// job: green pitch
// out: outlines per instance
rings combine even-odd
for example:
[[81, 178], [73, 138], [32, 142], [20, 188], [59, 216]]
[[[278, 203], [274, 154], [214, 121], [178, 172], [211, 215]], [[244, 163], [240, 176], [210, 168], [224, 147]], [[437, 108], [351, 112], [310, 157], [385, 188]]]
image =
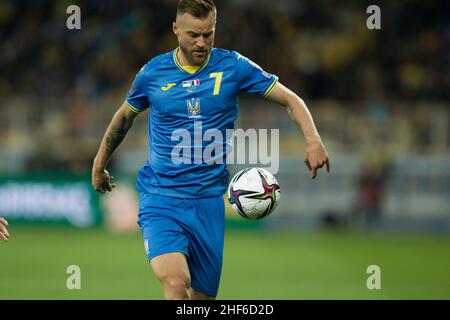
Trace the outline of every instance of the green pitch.
[[[219, 295], [220, 299], [450, 299], [450, 236], [335, 234], [282, 234], [253, 231], [229, 231], [226, 235], [224, 269]], [[0, 299], [162, 299], [160, 286], [146, 261], [143, 244], [139, 234], [112, 234], [102, 229], [81, 230], [66, 228], [11, 226], [11, 239], [9, 243], [0, 243]], [[66, 285], [66, 270], [69, 265], [78, 265], [81, 269], [81, 290], [67, 290]], [[369, 275], [365, 272], [369, 265], [378, 265], [381, 269], [381, 290], [369, 290], [365, 284]]]

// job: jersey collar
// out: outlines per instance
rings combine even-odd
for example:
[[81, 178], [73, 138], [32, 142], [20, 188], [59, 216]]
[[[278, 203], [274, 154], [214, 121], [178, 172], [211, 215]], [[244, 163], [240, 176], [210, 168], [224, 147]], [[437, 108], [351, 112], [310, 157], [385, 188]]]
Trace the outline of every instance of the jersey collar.
[[196, 67], [190, 66], [182, 66], [179, 62], [177, 58], [177, 52], [179, 51], [179, 47], [177, 47], [173, 52], [173, 58], [175, 65], [183, 71], [186, 72], [190, 74], [194, 74], [200, 71], [205, 68], [208, 63], [209, 62], [212, 51], [211, 49], [211, 53], [208, 56], [204, 63], [200, 66]]

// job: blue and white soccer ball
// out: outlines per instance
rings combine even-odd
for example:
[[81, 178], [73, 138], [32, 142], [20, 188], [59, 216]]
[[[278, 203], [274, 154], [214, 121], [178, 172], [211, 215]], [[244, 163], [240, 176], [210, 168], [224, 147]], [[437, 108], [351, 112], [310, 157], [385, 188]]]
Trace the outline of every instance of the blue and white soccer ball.
[[232, 179], [228, 188], [228, 199], [233, 210], [243, 217], [251, 220], [261, 219], [268, 216], [276, 207], [280, 198], [280, 187], [275, 177], [268, 171], [262, 168], [248, 168], [238, 172]]

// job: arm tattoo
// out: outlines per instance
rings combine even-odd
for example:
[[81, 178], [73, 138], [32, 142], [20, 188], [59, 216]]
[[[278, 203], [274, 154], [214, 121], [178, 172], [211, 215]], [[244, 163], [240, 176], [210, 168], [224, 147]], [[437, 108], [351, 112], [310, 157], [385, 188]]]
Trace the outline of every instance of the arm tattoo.
[[122, 122], [118, 128], [111, 128], [111, 131], [110, 129], [106, 138], [106, 146], [109, 152], [112, 153], [120, 144], [122, 142], [130, 127], [124, 122]]

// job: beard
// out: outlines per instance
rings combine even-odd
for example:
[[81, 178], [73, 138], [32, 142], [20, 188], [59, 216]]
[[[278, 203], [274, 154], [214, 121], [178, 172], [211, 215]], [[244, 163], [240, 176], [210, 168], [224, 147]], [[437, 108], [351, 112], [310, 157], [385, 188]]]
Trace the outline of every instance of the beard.
[[190, 65], [195, 66], [199, 66], [203, 64], [206, 60], [210, 52], [210, 48], [206, 48], [201, 50], [193, 49], [189, 49], [185, 47], [180, 44], [180, 49], [182, 52], [184, 56]]

